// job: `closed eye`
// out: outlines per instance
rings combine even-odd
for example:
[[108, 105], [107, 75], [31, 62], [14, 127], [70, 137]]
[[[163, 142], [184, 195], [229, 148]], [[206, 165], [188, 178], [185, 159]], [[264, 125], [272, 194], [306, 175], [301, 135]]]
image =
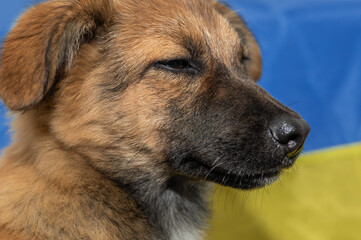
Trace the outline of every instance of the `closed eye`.
[[241, 59], [241, 63], [244, 64], [246, 62], [250, 60], [250, 58], [246, 55], [242, 54]]
[[198, 67], [193, 63], [190, 61], [186, 59], [173, 59], [169, 60], [164, 60], [156, 62], [155, 65], [158, 68], [165, 70], [171, 71], [177, 73], [196, 73], [200, 71]]

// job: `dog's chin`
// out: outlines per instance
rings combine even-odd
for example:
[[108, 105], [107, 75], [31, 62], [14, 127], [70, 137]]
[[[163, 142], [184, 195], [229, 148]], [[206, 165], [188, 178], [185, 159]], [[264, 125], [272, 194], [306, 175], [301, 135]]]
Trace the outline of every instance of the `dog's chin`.
[[268, 171], [264, 171], [255, 173], [248, 172], [250, 173], [241, 174], [241, 175], [231, 173], [227, 174], [222, 171], [215, 171], [207, 176], [205, 180], [209, 180], [222, 185], [240, 189], [251, 189], [260, 188], [269, 185], [278, 180], [281, 172], [281, 170], [272, 170]]
[[251, 189], [260, 188], [271, 184], [277, 180], [278, 180], [280, 175], [280, 171], [269, 171], [271, 172], [266, 172], [248, 175], [237, 176], [233, 175], [229, 175], [225, 177], [225, 181], [214, 181], [216, 182], [223, 185], [235, 188], [244, 189]]

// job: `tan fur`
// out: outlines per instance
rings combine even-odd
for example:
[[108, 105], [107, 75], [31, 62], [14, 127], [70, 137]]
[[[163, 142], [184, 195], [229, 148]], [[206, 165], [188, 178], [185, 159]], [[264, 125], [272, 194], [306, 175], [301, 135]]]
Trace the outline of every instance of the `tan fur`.
[[[161, 0], [134, 1], [122, 0], [54, 0], [37, 5], [26, 12], [19, 20], [4, 42], [1, 61], [0, 78], [0, 94], [7, 107], [15, 112], [12, 128], [15, 133], [13, 143], [4, 151], [0, 165], [0, 239], [165, 239], [160, 230], [150, 222], [135, 196], [121, 187], [145, 176], [153, 181], [154, 186], [163, 186], [175, 173], [165, 160], [167, 142], [162, 138], [161, 131], [171, 120], [166, 105], [176, 98], [182, 108], [187, 108], [193, 102], [192, 97], [208, 90], [211, 86], [210, 80], [215, 72], [212, 59], [219, 59], [227, 68], [232, 68], [234, 51], [249, 55], [252, 60], [244, 66], [252, 78], [258, 79], [261, 72], [261, 64], [259, 48], [251, 34], [239, 17], [223, 5], [213, 1]], [[187, 36], [197, 42], [197, 47], [205, 52], [212, 50], [208, 57], [209, 73], [198, 82], [191, 82], [179, 76], [172, 76], [150, 69], [141, 81], [139, 80], [145, 67], [153, 61], [188, 55], [187, 51], [182, 47], [182, 36]], [[118, 94], [108, 90], [116, 88], [123, 80], [126, 90]], [[223, 98], [227, 93], [220, 91], [216, 97]], [[237, 32], [245, 33], [243, 40]]]

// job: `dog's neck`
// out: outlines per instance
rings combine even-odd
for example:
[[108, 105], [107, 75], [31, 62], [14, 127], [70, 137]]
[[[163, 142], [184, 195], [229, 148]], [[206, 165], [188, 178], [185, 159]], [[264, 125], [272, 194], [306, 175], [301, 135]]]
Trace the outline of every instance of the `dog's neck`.
[[[177, 175], [170, 177], [167, 181], [156, 179], [150, 174], [143, 172], [135, 172], [132, 178], [124, 179], [111, 179], [122, 189], [130, 193], [148, 218], [149, 222], [165, 236], [165, 239], [174, 240], [201, 240], [206, 226], [206, 220], [208, 216], [208, 208], [207, 195], [210, 184], [202, 181], [191, 180], [185, 177]], [[68, 151], [64, 151], [64, 146], [59, 146], [59, 142], [52, 137], [47, 128], [41, 128], [37, 122], [28, 114], [21, 115], [13, 122], [14, 130], [18, 133], [15, 137], [16, 143], [12, 149], [16, 149], [21, 145], [23, 149], [30, 152], [32, 148], [30, 144], [27, 148], [25, 143], [31, 144], [31, 141], [25, 141], [28, 139], [46, 140], [47, 145], [41, 144], [42, 148], [36, 147], [42, 150], [34, 155], [41, 155], [45, 152], [51, 152], [44, 148], [48, 145], [54, 150], [57, 149], [58, 153], [70, 154]], [[81, 160], [83, 164], [89, 165], [86, 160], [79, 155], [73, 159]], [[44, 159], [50, 167], [49, 159]], [[71, 151], [73, 155], [77, 153]], [[19, 155], [28, 155], [20, 153]], [[52, 159], [53, 162], [58, 160]], [[48, 144], [52, 141], [52, 145]], [[52, 177], [56, 177], [55, 173]], [[19, 128], [20, 125], [23, 129]]]
[[205, 221], [208, 216], [209, 211], [208, 210], [207, 193], [209, 189], [209, 184], [204, 182], [192, 181], [180, 176], [175, 176], [168, 181], [167, 184], [157, 186], [156, 183], [144, 181], [143, 183], [127, 187], [139, 202], [146, 214], [154, 225], [158, 226], [163, 233], [171, 240], [198, 240], [203, 239], [204, 232], [206, 225]]

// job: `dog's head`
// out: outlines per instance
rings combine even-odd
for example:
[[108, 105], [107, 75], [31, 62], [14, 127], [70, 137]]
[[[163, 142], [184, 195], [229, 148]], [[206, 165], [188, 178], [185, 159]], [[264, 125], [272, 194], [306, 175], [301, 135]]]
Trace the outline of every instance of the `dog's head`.
[[301, 151], [309, 129], [307, 123], [296, 113], [275, 100], [255, 82], [261, 75], [261, 61], [259, 48], [252, 35], [240, 17], [222, 4], [211, 0], [149, 0], [145, 1], [123, 0], [55, 0], [40, 4], [30, 9], [21, 17], [4, 42], [1, 61], [0, 86], [1, 97], [9, 109], [24, 111], [39, 120], [39, 125], [59, 143], [88, 159], [89, 163], [112, 178], [126, 182], [127, 176], [141, 179], [141, 176], [151, 176], [166, 180], [172, 176], [181, 174], [192, 178], [209, 180], [236, 188], [251, 188], [263, 186], [275, 180], [283, 168], [291, 166]]

